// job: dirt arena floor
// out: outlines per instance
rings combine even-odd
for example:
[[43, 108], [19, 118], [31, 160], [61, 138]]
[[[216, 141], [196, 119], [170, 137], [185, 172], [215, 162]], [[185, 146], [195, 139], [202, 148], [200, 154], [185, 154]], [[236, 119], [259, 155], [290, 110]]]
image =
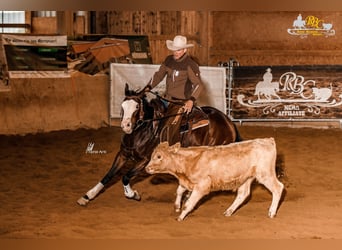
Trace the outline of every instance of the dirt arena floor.
[[[123, 190], [119, 175], [115, 182], [85, 207], [80, 206], [75, 202], [98, 182], [109, 169], [120, 144], [121, 130], [117, 127], [108, 127], [95, 130], [60, 131], [43, 134], [20, 136], [0, 136], [0, 225], [0, 239], [342, 239], [342, 166], [341, 161], [342, 129], [335, 128], [329, 129], [255, 126], [241, 126], [240, 133], [246, 139], [269, 137], [274, 137], [277, 143], [279, 175], [286, 188], [286, 193], [275, 218], [271, 219], [267, 216], [272, 197], [265, 188], [257, 184], [253, 185], [252, 194], [248, 202], [244, 205], [231, 217], [226, 217], [222, 214], [235, 198], [234, 192], [218, 192], [205, 197], [196, 209], [182, 222], [175, 221], [177, 215], [173, 210], [173, 205], [177, 183], [171, 175], [141, 175], [132, 186], [139, 191], [143, 198], [140, 202], [129, 200], [124, 197]], [[93, 153], [85, 152], [89, 143], [94, 143]]]

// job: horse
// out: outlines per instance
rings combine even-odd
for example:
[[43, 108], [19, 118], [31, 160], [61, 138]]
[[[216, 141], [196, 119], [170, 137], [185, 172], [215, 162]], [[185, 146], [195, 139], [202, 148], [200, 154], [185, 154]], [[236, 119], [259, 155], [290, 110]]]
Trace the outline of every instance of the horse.
[[[151, 91], [156, 97], [148, 101], [145, 91], [136, 91], [130, 90], [126, 82], [125, 89], [125, 97], [121, 105], [121, 127], [124, 133], [121, 139], [121, 143], [119, 151], [116, 155], [111, 167], [100, 182], [99, 182], [84, 195], [76, 201], [81, 207], [86, 205], [97, 196], [100, 192], [124, 166], [130, 166], [129, 170], [122, 177], [122, 182], [125, 196], [129, 199], [140, 201], [141, 197], [137, 190], [133, 190], [130, 185], [130, 180], [144, 170], [149, 161], [153, 151], [160, 142], [160, 137], [161, 133], [165, 127], [166, 112], [165, 101], [161, 96]], [[204, 106], [199, 108], [205, 113], [209, 120], [209, 124], [205, 126], [200, 126], [195, 129], [188, 128], [187, 132], [183, 130], [180, 143], [182, 147], [206, 145], [222, 145], [240, 141], [241, 137], [234, 123], [230, 120], [228, 116], [216, 108], [208, 106]]]

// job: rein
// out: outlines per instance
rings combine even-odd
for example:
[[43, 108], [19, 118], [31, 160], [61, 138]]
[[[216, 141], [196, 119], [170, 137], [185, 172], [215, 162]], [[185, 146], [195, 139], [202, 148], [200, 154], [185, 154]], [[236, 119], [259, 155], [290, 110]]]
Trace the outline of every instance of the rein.
[[182, 106], [183, 104], [176, 100], [169, 99], [161, 96], [157, 93], [150, 90], [151, 91], [147, 91], [153, 94], [160, 99], [161, 99], [168, 102], [178, 105]]
[[[126, 100], [133, 100], [140, 104], [139, 110], [135, 113], [136, 115], [139, 111], [139, 118], [136, 122], [134, 127], [133, 130], [136, 131], [144, 125], [144, 124], [152, 122], [170, 118], [171, 117], [175, 117], [186, 114], [183, 109], [179, 109], [179, 112], [177, 112], [173, 114], [165, 115], [160, 116], [162, 117], [155, 117], [157, 111], [158, 115], [163, 113], [153, 108], [154, 110], [153, 118], [148, 119], [144, 119], [145, 114], [144, 107], [144, 98], [141, 97], [141, 95], [132, 95], [130, 96], [126, 96]], [[151, 91], [147, 91], [149, 92], [156, 96], [158, 99], [166, 101], [173, 104], [181, 106], [184, 104], [180, 102], [180, 101], [167, 99], [161, 96], [157, 93]], [[129, 151], [132, 155], [131, 159], [136, 161], [134, 154], [134, 150], [137, 148], [134, 146], [130, 146], [126, 145], [123, 139], [123, 137], [121, 143], [124, 146], [125, 150]], [[163, 105], [162, 101], [159, 105]], [[157, 135], [155, 133], [155, 132], [153, 134]]]
[[[134, 129], [135, 130], [141, 126], [145, 123], [149, 122], [158, 121], [169, 118], [170, 117], [174, 117], [176, 116], [185, 114], [185, 112], [178, 113], [172, 114], [158, 118], [144, 119], [143, 101], [142, 98], [141, 98], [137, 96], [129, 96], [125, 98], [128, 99], [132, 99], [134, 100], [139, 99], [140, 103], [139, 118], [139, 120], [137, 120], [136, 125]], [[161, 96], [157, 93], [152, 91], [148, 91], [160, 99], [177, 105], [182, 106], [183, 104], [179, 102], [165, 98]]]

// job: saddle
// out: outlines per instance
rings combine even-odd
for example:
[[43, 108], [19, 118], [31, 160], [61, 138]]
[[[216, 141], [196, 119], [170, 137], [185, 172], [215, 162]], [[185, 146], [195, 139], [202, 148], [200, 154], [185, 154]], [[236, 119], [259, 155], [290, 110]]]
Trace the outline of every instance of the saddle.
[[183, 133], [191, 131], [209, 125], [209, 120], [207, 114], [205, 114], [201, 108], [196, 106], [196, 107], [193, 108], [190, 114], [182, 116], [182, 119], [180, 125], [180, 132]]
[[160, 141], [168, 141], [170, 146], [175, 143], [180, 141], [182, 134], [186, 133], [190, 133], [194, 130], [209, 125], [209, 119], [206, 113], [199, 107], [193, 107], [192, 111], [188, 114], [183, 114], [183, 108], [179, 108], [179, 106], [174, 106], [170, 112], [176, 115], [171, 119], [169, 121], [162, 130], [160, 136]]

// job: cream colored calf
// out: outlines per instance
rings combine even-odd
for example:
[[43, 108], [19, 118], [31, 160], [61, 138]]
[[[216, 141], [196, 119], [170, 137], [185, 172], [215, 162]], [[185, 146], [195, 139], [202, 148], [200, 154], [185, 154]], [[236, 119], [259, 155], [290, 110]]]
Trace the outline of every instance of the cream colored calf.
[[151, 174], [160, 173], [167, 173], [176, 177], [179, 182], [175, 204], [176, 211], [180, 211], [182, 196], [186, 190], [192, 191], [190, 196], [186, 202], [182, 211], [178, 218], [179, 221], [183, 220], [189, 212], [191, 212], [199, 200], [212, 191], [227, 190], [237, 191], [237, 196], [233, 203], [224, 213], [225, 216], [231, 216], [250, 194], [250, 188], [252, 183], [255, 179], [266, 187], [272, 194], [272, 201], [269, 211], [269, 217], [273, 218], [276, 214], [278, 206], [284, 187], [284, 185], [277, 179], [275, 170], [276, 156], [277, 155], [275, 142], [273, 138], [267, 138], [263, 139], [257, 139], [240, 142], [222, 146], [203, 146], [182, 148], [179, 143], [169, 147], [166, 142], [157, 146], [152, 155], [150, 162], [146, 167], [146, 171]]

